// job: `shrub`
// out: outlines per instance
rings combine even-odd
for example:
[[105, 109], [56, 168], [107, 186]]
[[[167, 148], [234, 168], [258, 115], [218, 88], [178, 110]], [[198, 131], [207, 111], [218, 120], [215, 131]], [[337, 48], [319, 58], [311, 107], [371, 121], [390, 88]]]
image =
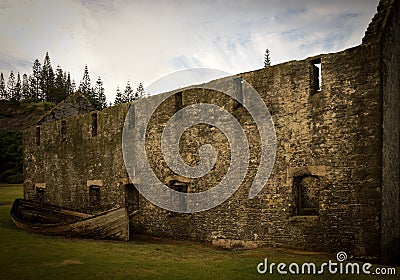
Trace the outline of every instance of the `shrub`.
[[23, 182], [23, 165], [22, 142], [22, 132], [18, 131], [0, 131], [0, 182], [7, 183], [19, 183]]

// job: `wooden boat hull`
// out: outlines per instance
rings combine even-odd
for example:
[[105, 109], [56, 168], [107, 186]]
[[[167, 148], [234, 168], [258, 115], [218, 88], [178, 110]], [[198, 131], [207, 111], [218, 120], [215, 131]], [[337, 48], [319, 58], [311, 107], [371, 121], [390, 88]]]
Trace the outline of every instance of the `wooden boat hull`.
[[98, 239], [129, 240], [129, 219], [125, 208], [119, 208], [113, 209], [94, 215], [78, 212], [55, 206], [22, 199], [16, 199], [11, 210], [11, 217], [13, 221], [19, 228], [37, 233], [66, 236]]

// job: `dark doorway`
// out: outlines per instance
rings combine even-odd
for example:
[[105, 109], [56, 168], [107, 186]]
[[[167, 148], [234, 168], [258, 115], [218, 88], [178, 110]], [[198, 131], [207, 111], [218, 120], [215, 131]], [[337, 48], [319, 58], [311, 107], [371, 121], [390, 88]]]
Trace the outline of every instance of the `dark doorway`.
[[[188, 192], [188, 187], [187, 183], [174, 180], [172, 180], [171, 182], [170, 180], [169, 187], [172, 189], [179, 192], [186, 193]], [[174, 202], [177, 203], [182, 210], [185, 211], [186, 211], [187, 207], [187, 203], [185, 199], [179, 199], [179, 201]]]
[[41, 203], [44, 201], [45, 191], [45, 189], [43, 188], [36, 187], [36, 200]]
[[99, 186], [90, 186], [89, 189], [89, 205], [92, 207], [99, 207], [101, 203], [100, 188]]
[[129, 184], [125, 185], [125, 206], [127, 210], [129, 215], [133, 213], [137, 210], [139, 210], [139, 193], [134, 184]]

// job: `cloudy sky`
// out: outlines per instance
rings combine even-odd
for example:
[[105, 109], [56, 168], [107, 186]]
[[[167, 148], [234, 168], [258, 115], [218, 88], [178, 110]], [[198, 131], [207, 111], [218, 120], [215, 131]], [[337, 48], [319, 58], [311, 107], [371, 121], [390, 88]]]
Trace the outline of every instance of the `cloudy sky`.
[[213, 68], [231, 73], [238, 73], [257, 69], [263, 67], [263, 54], [266, 48], [270, 48], [272, 64], [301, 59], [321, 53], [335, 52], [360, 44], [365, 31], [376, 10], [378, 0], [248, 0], [244, 1], [230, 0], [178, 1], [104, 0], [100, 1], [78, 0], [0, 0], [0, 70], [7, 78], [11, 70], [31, 74], [34, 59], [38, 58], [42, 63], [46, 51], [48, 50], [54, 70], [58, 64], [64, 69], [69, 71], [78, 85], [82, 77], [84, 66], [88, 65], [92, 84], [100, 75], [104, 82], [108, 101], [113, 101], [117, 85], [123, 90], [128, 80], [135, 88], [140, 80], [146, 87], [163, 76], [179, 70], [197, 67]]

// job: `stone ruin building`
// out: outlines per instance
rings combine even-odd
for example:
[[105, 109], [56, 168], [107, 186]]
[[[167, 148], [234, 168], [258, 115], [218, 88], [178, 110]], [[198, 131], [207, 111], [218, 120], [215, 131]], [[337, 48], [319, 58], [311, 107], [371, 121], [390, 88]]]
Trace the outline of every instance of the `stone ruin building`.
[[[229, 96], [195, 88], [188, 88], [177, 91], [161, 105], [153, 115], [146, 133], [146, 149], [149, 153], [150, 164], [159, 178], [170, 187], [183, 192], [197, 191], [214, 185], [222, 179], [229, 163], [229, 157], [219, 156], [215, 166], [209, 174], [197, 179], [184, 178], [170, 170], [163, 159], [160, 146], [160, 136], [166, 123], [176, 111], [188, 105], [203, 102], [225, 107], [242, 125], [251, 144], [249, 170], [241, 186], [229, 200], [207, 211], [189, 214], [171, 212], [156, 206], [140, 195], [135, 186], [144, 182], [139, 173], [130, 180], [124, 164], [121, 141], [124, 121], [130, 105], [125, 104], [74, 116], [52, 118], [26, 130], [24, 134], [24, 198], [76, 209], [102, 210], [124, 205], [132, 215], [130, 223], [131, 233], [143, 233], [156, 236], [209, 242], [227, 248], [252, 248], [260, 246], [278, 247], [312, 251], [335, 252], [344, 251], [358, 259], [375, 260], [387, 264], [398, 263], [400, 256], [399, 126], [400, 54], [400, 19], [399, 0], [382, 0], [375, 15], [366, 32], [361, 45], [336, 53], [322, 54], [299, 61], [293, 61], [237, 75], [239, 79], [247, 80], [261, 96], [269, 109], [275, 126], [277, 147], [275, 164], [267, 184], [255, 198], [249, 200], [248, 193], [259, 162], [260, 139], [249, 114]], [[198, 148], [205, 143], [212, 143], [220, 156], [230, 153], [223, 134], [209, 125], [199, 124], [188, 130], [180, 151], [183, 159], [195, 165], [198, 160]], [[242, 85], [232, 78], [231, 89], [240, 93]], [[225, 82], [222, 78], [212, 83]]]

